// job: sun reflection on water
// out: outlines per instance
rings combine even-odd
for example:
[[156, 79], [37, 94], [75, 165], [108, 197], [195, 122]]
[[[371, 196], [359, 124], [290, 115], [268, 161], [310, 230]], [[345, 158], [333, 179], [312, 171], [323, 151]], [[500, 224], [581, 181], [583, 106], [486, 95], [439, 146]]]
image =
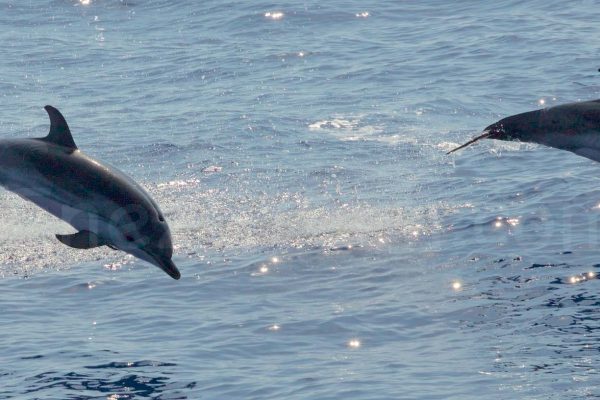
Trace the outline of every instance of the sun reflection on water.
[[514, 226], [518, 225], [519, 223], [519, 219], [517, 218], [508, 218], [506, 221], [509, 225]]
[[284, 17], [284, 13], [279, 11], [276, 11], [272, 12], [267, 12], [263, 15], [267, 18], [274, 20], [279, 20], [283, 18]]
[[567, 282], [571, 284], [575, 284], [586, 281], [596, 279], [597, 275], [595, 271], [587, 271], [589, 272], [582, 273], [578, 275], [573, 275], [567, 278]]

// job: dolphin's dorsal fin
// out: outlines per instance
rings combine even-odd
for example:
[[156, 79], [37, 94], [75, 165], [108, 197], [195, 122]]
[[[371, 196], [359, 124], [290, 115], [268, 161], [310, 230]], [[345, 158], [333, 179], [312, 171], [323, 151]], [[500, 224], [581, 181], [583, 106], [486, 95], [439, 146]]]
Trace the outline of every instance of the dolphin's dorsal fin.
[[57, 234], [55, 235], [58, 240], [64, 244], [71, 247], [79, 249], [88, 249], [106, 245], [110, 244], [104, 240], [94, 233], [86, 230], [83, 230], [76, 233], [67, 235], [63, 235]]
[[64, 117], [57, 109], [47, 104], [44, 108], [45, 108], [49, 116], [51, 124], [49, 134], [41, 140], [43, 140], [61, 146], [76, 150], [77, 147], [72, 137], [70, 130]]

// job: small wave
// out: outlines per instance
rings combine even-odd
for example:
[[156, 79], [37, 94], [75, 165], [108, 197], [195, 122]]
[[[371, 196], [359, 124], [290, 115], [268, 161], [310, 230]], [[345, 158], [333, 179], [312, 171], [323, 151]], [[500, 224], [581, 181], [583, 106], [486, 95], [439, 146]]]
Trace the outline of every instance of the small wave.
[[475, 228], [481, 228], [481, 227], [493, 229], [506, 228], [510, 229], [510, 228], [518, 226], [521, 222], [521, 217], [503, 217], [499, 216], [494, 218], [490, 218], [480, 222], [469, 223], [464, 225], [456, 226], [452, 227], [452, 231], [458, 231], [467, 230]]
[[169, 367], [176, 366], [176, 364], [164, 362], [148, 360], [144, 360], [140, 361], [116, 362], [112, 362], [105, 364], [90, 366], [85, 366], [85, 368], [90, 369], [121, 369], [128, 368], [151, 367]]

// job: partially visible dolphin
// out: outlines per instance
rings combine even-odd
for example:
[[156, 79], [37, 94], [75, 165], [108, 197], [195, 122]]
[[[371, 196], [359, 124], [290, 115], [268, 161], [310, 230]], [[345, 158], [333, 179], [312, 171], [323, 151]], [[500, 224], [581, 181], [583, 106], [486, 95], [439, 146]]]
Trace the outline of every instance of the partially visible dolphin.
[[523, 113], [507, 117], [485, 128], [482, 134], [447, 153], [452, 153], [484, 138], [511, 141], [531, 142], [569, 151], [584, 157], [600, 162], [600, 98], [598, 100], [570, 103]]
[[56, 108], [48, 105], [44, 107], [49, 116], [51, 124], [49, 134], [42, 138], [8, 139], [0, 140], [0, 185], [26, 199], [73, 226], [79, 232], [72, 234], [56, 234], [57, 239], [68, 246], [80, 249], [87, 249], [105, 245], [111, 248], [124, 251], [159, 267], [174, 279], [180, 279], [180, 273], [172, 261], [173, 246], [169, 228], [158, 206], [144, 189], [125, 174], [86, 155], [77, 148], [65, 119]]

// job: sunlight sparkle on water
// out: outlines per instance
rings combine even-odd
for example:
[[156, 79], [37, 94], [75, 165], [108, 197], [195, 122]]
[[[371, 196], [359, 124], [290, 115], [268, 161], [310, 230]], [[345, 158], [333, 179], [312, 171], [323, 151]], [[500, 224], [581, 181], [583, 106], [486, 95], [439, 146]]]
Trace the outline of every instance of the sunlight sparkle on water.
[[270, 331], [279, 331], [281, 329], [280, 325], [276, 324], [274, 324], [268, 327], [269, 332]]
[[79, 1], [81, 5], [87, 5], [91, 4], [91, 0], [81, 0]]
[[545, 99], [542, 98], [542, 100], [541, 98], [538, 102], [540, 106], [546, 105], [545, 104]]
[[368, 15], [370, 15], [368, 11], [362, 11], [364, 12], [356, 13], [355, 15], [356, 17], [361, 18], [366, 18], [370, 16]]
[[263, 15], [267, 18], [269, 18], [275, 20], [279, 20], [283, 18], [284, 17], [284, 13], [279, 11], [274, 11], [276, 12], [267, 12]]
[[568, 278], [568, 282], [572, 284], [583, 282], [588, 280], [595, 279], [597, 275], [595, 271], [588, 271], [588, 272], [578, 275], [574, 275]]
[[351, 348], [357, 348], [361, 347], [361, 342], [360, 340], [355, 338], [356, 339], [352, 339], [347, 342], [347, 346]]
[[507, 223], [512, 226], [515, 226], [519, 224], [519, 219], [517, 218], [510, 218], [506, 220]]
[[456, 291], [460, 290], [462, 287], [462, 283], [459, 281], [454, 281], [452, 284], [452, 288]]

